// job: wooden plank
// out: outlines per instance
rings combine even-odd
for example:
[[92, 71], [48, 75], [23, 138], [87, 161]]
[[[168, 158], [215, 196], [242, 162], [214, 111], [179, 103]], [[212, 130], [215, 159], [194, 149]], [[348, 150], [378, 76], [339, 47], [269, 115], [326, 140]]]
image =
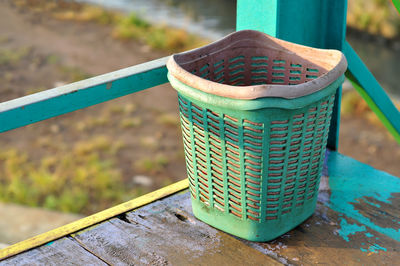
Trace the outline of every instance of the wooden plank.
[[19, 265], [108, 265], [102, 259], [84, 249], [75, 241], [69, 238], [64, 238], [45, 245], [33, 250], [23, 253], [18, 256], [13, 257], [2, 261], [0, 261], [0, 266]]
[[378, 82], [374, 77], [348, 42], [346, 42], [343, 51], [345, 54], [349, 64], [348, 73], [346, 73], [347, 78], [350, 80], [355, 88], [361, 95], [388, 130], [394, 137], [396, 141], [400, 144], [400, 113]]
[[[336, 203], [336, 192], [329, 189], [329, 181], [326, 176], [323, 181], [315, 214], [309, 219], [299, 226], [282, 236], [268, 243], [257, 243], [244, 241], [244, 243], [270, 256], [277, 258], [289, 264], [298, 265], [313, 265], [317, 264], [338, 265], [391, 265], [400, 259], [400, 254], [398, 249], [400, 243], [388, 235], [378, 231], [374, 227], [364, 224], [362, 219], [355, 219], [351, 212], [339, 211], [332, 209], [332, 205]], [[398, 218], [400, 195], [394, 195], [391, 204], [382, 205], [379, 209], [375, 206], [368, 204], [360, 199], [360, 203], [353, 203], [354, 209], [360, 212], [365, 217], [373, 217], [372, 221], [379, 224], [383, 227], [390, 227], [399, 228], [399, 224], [396, 225], [392, 220], [393, 216]], [[352, 190], [359, 189], [359, 187], [350, 188], [345, 186], [342, 191], [351, 194]], [[330, 176], [329, 178], [339, 178], [341, 176]], [[370, 202], [378, 204], [375, 200]], [[354, 176], [351, 178], [362, 179]], [[381, 214], [386, 212], [386, 216]], [[346, 199], [340, 199], [342, 202]], [[352, 205], [349, 201], [347, 204]]]
[[[253, 249], [245, 249], [233, 238], [200, 222], [193, 217], [190, 206], [189, 193], [176, 195], [129, 213], [100, 226], [74, 236], [87, 248], [107, 259], [111, 259], [118, 246], [118, 257], [112, 263], [118, 263], [121, 259], [136, 261], [141, 259], [147, 262], [157, 260], [167, 264], [202, 264], [219, 263], [232, 264], [257, 263], [259, 252], [283, 264], [341, 264], [345, 262], [356, 264], [389, 264], [400, 259], [399, 247], [400, 235], [400, 179], [334, 152], [328, 154], [327, 164], [330, 170], [326, 171], [321, 183], [319, 198], [315, 214], [304, 223], [279, 238], [266, 243], [259, 243], [240, 240], [245, 246]], [[116, 236], [110, 240], [109, 235]]]
[[241, 241], [215, 229], [195, 219], [191, 212], [189, 193], [185, 192], [162, 200], [125, 215], [76, 234], [72, 236], [89, 250], [103, 258], [112, 264], [129, 264], [172, 265], [261, 265], [265, 264], [276, 265], [280, 263], [241, 243]]
[[14, 255], [29, 249], [36, 247], [67, 235], [103, 221], [126, 212], [145, 205], [162, 198], [178, 192], [188, 187], [188, 181], [186, 179], [155, 191], [132, 200], [95, 214], [50, 231], [10, 246], [4, 249], [0, 250], [0, 260]]
[[[266, 243], [259, 243], [240, 240], [202, 223], [192, 215], [189, 192], [182, 193], [167, 197], [138, 209], [116, 217], [69, 236], [71, 240], [103, 261], [113, 265], [138, 264], [173, 265], [204, 265], [208, 264], [235, 265], [290, 264], [294, 265], [327, 264], [358, 264], [371, 265], [392, 264], [400, 259], [400, 178], [393, 176], [335, 152], [328, 152], [324, 173], [322, 178], [317, 206], [315, 214], [299, 226], [280, 237]], [[21, 255], [35, 257], [38, 249], [34, 249], [11, 258], [17, 260]], [[53, 257], [50, 263], [59, 264], [59, 257]], [[69, 253], [70, 248], [59, 252]], [[46, 250], [50, 255], [55, 252]], [[67, 259], [70, 254], [65, 254]], [[70, 262], [66, 259], [62, 262]]]
[[[399, 243], [385, 235], [364, 226], [355, 220], [334, 211], [320, 203], [315, 214], [304, 223], [282, 236], [274, 240], [267, 243], [257, 243], [244, 241], [245, 244], [258, 250], [265, 254], [279, 259], [287, 264], [298, 265], [314, 265], [318, 264], [331, 265], [392, 265], [392, 262], [400, 260], [400, 255], [398, 249]], [[344, 238], [349, 239], [347, 242]]]
[[360, 223], [397, 241], [400, 241], [400, 205], [398, 204], [400, 195], [400, 178], [396, 177], [350, 158], [335, 152], [331, 152], [328, 158], [329, 180], [330, 198], [329, 207], [333, 210], [344, 214]]
[[167, 70], [165, 66], [168, 56], [160, 59], [137, 65], [81, 81], [12, 100], [6, 102], [0, 103], [0, 133], [30, 124], [56, 116], [84, 108], [122, 96], [133, 93], [168, 82], [167, 77]]

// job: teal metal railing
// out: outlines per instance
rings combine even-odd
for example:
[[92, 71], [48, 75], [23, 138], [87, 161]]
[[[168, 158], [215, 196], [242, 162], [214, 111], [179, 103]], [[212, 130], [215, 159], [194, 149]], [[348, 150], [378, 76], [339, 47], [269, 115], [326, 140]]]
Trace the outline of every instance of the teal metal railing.
[[0, 132], [4, 132], [10, 130], [40, 121], [56, 116], [74, 111], [129, 94], [153, 87], [168, 82], [167, 77], [167, 70], [165, 65], [168, 58], [163, 58], [102, 75], [45, 91], [30, 95], [6, 102], [0, 103]]
[[[344, 52], [349, 62], [349, 68], [347, 76], [394, 137], [400, 144], [400, 114], [382, 88], [349, 44], [345, 41], [347, 0], [293, 0], [238, 0], [237, 13], [237, 30], [246, 29], [253, 29], [265, 32], [273, 36], [290, 41], [315, 47], [340, 49]], [[156, 60], [67, 85], [9, 101], [0, 103], [0, 132], [3, 132], [106, 101], [122, 96], [163, 84], [167, 82], [167, 70], [165, 66], [167, 57]], [[341, 90], [337, 94], [333, 118], [331, 125], [328, 147], [336, 151], [338, 144], [338, 137]], [[394, 0], [395, 7], [399, 8], [399, 0]]]

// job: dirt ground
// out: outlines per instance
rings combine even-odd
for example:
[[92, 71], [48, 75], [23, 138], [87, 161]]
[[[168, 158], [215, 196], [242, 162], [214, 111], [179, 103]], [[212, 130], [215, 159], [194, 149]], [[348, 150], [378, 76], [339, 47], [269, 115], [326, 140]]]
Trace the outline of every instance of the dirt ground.
[[[3, 151], [12, 148], [29, 153], [29, 160], [38, 162], [45, 156], [59, 156], [60, 153], [69, 152], [74, 145], [101, 137], [120, 147], [114, 158], [115, 166], [121, 173], [126, 185], [132, 187], [137, 186], [133, 177], [142, 176], [150, 178], [153, 182], [146, 181], [142, 191], [150, 191], [185, 177], [185, 171], [183, 149], [180, 138], [180, 131], [177, 113], [177, 97], [175, 92], [168, 84], [131, 95], [11, 131], [0, 135], [0, 145]], [[5, 101], [41, 90], [50, 88], [89, 76], [102, 74], [162, 57], [167, 54], [151, 50], [146, 46], [136, 42], [123, 42], [112, 40], [109, 27], [91, 23], [70, 23], [45, 17], [37, 17], [28, 12], [19, 11], [11, 5], [11, 1], [0, 1], [0, 47], [4, 54], [15, 54], [12, 64], [0, 64], [0, 101]], [[151, 160], [160, 157], [159, 161]], [[138, 167], [138, 162], [143, 162]]]
[[[114, 143], [120, 143], [121, 147], [115, 155], [116, 168], [120, 171], [127, 186], [135, 186], [135, 177], [143, 175], [151, 178], [152, 182], [146, 185], [149, 191], [186, 177], [177, 110], [176, 92], [169, 86], [164, 85], [108, 102], [1, 134], [0, 143], [2, 149], [14, 148], [28, 152], [30, 160], [39, 161], [42, 156], [65, 152], [76, 143], [88, 141], [99, 136], [104, 136]], [[99, 24], [60, 21], [44, 16], [39, 16], [16, 9], [7, 1], [0, 1], [0, 48], [4, 51], [16, 55], [12, 64], [0, 65], [0, 101], [5, 101], [41, 90], [53, 87], [89, 76], [94, 76], [162, 57], [167, 54], [157, 51], [153, 51], [145, 45], [132, 41], [122, 42], [110, 38], [110, 28]], [[353, 117], [342, 119], [340, 130], [340, 152], [400, 177], [400, 146], [388, 136], [384, 128], [374, 126], [360, 118]], [[158, 156], [164, 160], [142, 167], [136, 165], [144, 158], [154, 158]]]

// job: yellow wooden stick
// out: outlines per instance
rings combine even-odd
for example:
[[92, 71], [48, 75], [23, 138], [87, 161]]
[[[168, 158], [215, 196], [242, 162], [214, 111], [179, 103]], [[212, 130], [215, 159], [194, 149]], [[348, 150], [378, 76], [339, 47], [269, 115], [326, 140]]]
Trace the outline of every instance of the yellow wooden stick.
[[165, 187], [137, 198], [100, 212], [76, 221], [39, 235], [12, 245], [4, 249], [0, 250], [0, 260], [7, 258], [28, 250], [42, 245], [83, 229], [104, 221], [121, 214], [143, 206], [188, 188], [188, 179], [183, 180]]

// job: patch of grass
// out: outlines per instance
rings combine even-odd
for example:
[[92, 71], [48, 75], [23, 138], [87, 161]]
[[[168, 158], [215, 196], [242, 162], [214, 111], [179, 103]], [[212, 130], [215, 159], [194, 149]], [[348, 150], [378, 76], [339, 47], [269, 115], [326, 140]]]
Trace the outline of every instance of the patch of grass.
[[110, 150], [111, 146], [112, 146], [112, 142], [108, 137], [104, 136], [97, 136], [89, 141], [85, 141], [79, 142], [75, 145], [74, 149], [74, 153], [78, 156], [85, 156], [96, 151], [99, 152], [104, 152]]
[[188, 50], [205, 44], [206, 41], [183, 30], [169, 27], [162, 25], [152, 25], [147, 22], [136, 14], [132, 14], [129, 16], [123, 18], [117, 22], [113, 31], [113, 37], [123, 40], [135, 39], [139, 40], [156, 49], [168, 51], [175, 51]]
[[112, 24], [119, 20], [120, 16], [113, 12], [106, 11], [106, 10], [97, 6], [87, 5], [82, 5], [81, 9], [69, 10], [58, 10], [53, 13], [53, 17], [62, 20], [70, 20], [82, 22], [88, 22], [90, 21], [106, 25]]
[[66, 75], [66, 79], [72, 81], [70, 82], [74, 82], [89, 78], [92, 76], [90, 75], [79, 68], [69, 66], [61, 65], [59, 66], [59, 70], [62, 74]]
[[26, 91], [26, 95], [28, 95], [36, 93], [43, 91], [47, 89], [46, 87], [38, 87], [36, 88], [31, 88]]
[[0, 36], [0, 43], [6, 43], [11, 40], [10, 39], [10, 38], [6, 36]]
[[30, 53], [31, 49], [30, 47], [21, 47], [23, 48], [14, 49], [8, 50], [10, 49], [0, 49], [0, 66], [2, 65], [6, 65], [11, 66], [16, 64]]
[[112, 34], [114, 36], [113, 37], [124, 40], [133, 39], [140, 39], [145, 40], [143, 34], [151, 28], [151, 25], [137, 15], [133, 13], [130, 15], [125, 17], [121, 16], [121, 18], [116, 24]]
[[177, 127], [181, 126], [180, 125], [179, 115], [164, 113], [157, 117], [157, 122], [162, 125]]
[[[379, 126], [383, 127], [383, 125], [379, 118], [370, 108], [364, 99], [360, 95], [356, 90], [352, 90], [342, 94], [341, 111], [341, 116], [346, 117], [356, 116], [361, 117], [365, 119], [375, 126]], [[395, 101], [394, 104], [399, 111], [400, 109], [400, 102]]]
[[153, 174], [158, 173], [164, 169], [169, 164], [169, 160], [166, 156], [162, 154], [159, 154], [154, 157], [143, 158], [139, 160], [134, 163], [134, 169], [135, 169], [141, 172], [147, 173], [151, 173]]
[[110, 115], [117, 114], [115, 115], [121, 114], [130, 115], [136, 111], [137, 109], [137, 105], [133, 103], [129, 103], [127, 104], [118, 104], [112, 105], [109, 107], [108, 108], [108, 112]]
[[108, 112], [111, 114], [122, 114], [124, 111], [124, 107], [122, 105], [116, 104], [118, 105], [112, 105], [108, 108]]
[[106, 126], [110, 124], [112, 120], [108, 114], [103, 114], [103, 115], [96, 117], [87, 117], [79, 121], [75, 124], [75, 129], [80, 132], [90, 130], [96, 127], [102, 127]]
[[158, 141], [156, 137], [152, 136], [145, 136], [140, 138], [139, 143], [143, 148], [151, 149], [153, 150], [157, 149], [158, 145]]
[[164, 187], [172, 184], [175, 182], [173, 179], [169, 178], [165, 178], [164, 180], [163, 178], [162, 185], [160, 186]]
[[129, 103], [123, 106], [123, 113], [128, 115], [131, 114], [137, 110], [137, 105], [133, 103]]
[[15, 78], [15, 74], [9, 71], [5, 71], [3, 75], [3, 77], [5, 81], [10, 82]]
[[0, 152], [0, 201], [7, 202], [13, 202], [33, 206], [39, 206], [51, 209], [67, 212], [83, 213], [88, 214], [118, 203], [127, 198], [137, 196], [136, 192], [127, 188], [124, 184], [120, 172], [115, 168], [113, 160], [103, 159], [103, 155], [114, 153], [121, 147], [121, 143], [113, 143], [105, 137], [99, 136], [90, 141], [77, 143], [69, 151], [42, 158], [39, 163], [33, 163], [28, 153], [12, 149]]
[[139, 40], [153, 48], [166, 51], [173, 52], [192, 49], [208, 42], [183, 30], [161, 25], [153, 25], [148, 22], [136, 14], [125, 15], [119, 12], [107, 10], [97, 6], [61, 0], [55, 2], [43, 0], [16, 0], [17, 4], [20, 8], [28, 8], [36, 12], [48, 13], [51, 16], [57, 19], [64, 20], [82, 22], [93, 22], [112, 26], [112, 37], [122, 40]]
[[142, 121], [140, 117], [136, 117], [132, 118], [126, 118], [121, 120], [120, 123], [120, 128], [125, 129], [140, 126], [142, 123]]
[[371, 110], [367, 104], [362, 98], [357, 91], [353, 90], [345, 93], [343, 93], [341, 105], [341, 114], [344, 116], [358, 115], [362, 115], [366, 113], [367, 112], [371, 112]]
[[348, 25], [359, 30], [365, 31], [374, 34], [378, 34], [388, 38], [400, 37], [400, 18], [397, 13], [393, 5], [389, 1], [385, 0], [354, 0], [349, 2], [348, 8], [347, 21]]
[[178, 149], [175, 154], [175, 158], [182, 161], [185, 159], [185, 153], [183, 149]]
[[61, 61], [59, 56], [55, 55], [48, 55], [46, 59], [46, 62], [49, 64], [57, 64]]

